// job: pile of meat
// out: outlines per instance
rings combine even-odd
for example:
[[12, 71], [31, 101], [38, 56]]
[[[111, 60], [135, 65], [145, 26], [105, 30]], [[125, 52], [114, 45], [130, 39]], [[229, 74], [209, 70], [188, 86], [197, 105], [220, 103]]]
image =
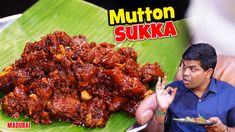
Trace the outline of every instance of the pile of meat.
[[32, 117], [35, 124], [49, 124], [53, 121], [69, 121], [76, 125], [84, 125], [91, 128], [98, 127], [104, 127], [110, 116], [114, 112], [122, 110], [128, 113], [128, 115], [134, 115], [137, 108], [140, 102], [145, 96], [148, 90], [148, 84], [153, 81], [156, 81], [159, 76], [163, 77], [164, 75], [158, 64], [148, 64], [141, 66], [137, 64], [137, 53], [131, 48], [124, 48], [114, 49], [116, 45], [105, 43], [96, 44], [95, 42], [88, 43], [85, 37], [81, 35], [73, 37], [68, 36], [65, 32], [56, 32], [43, 37], [40, 41], [32, 43], [27, 43], [20, 59], [16, 60], [15, 63], [5, 68], [0, 75], [0, 90], [6, 94], [1, 100], [2, 109], [7, 115], [18, 118], [20, 113], [24, 113], [26, 117]]

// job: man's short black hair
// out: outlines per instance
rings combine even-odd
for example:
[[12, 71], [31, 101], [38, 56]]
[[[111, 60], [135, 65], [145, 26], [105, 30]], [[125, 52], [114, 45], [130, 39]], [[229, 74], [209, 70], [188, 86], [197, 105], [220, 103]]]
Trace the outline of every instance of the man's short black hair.
[[196, 60], [200, 61], [201, 65], [201, 67], [205, 70], [209, 70], [207, 69], [212, 68], [214, 70], [215, 67], [217, 62], [217, 55], [215, 49], [215, 48], [208, 44], [204, 43], [197, 43], [199, 44], [194, 44], [189, 47], [184, 53], [183, 56], [183, 60]]

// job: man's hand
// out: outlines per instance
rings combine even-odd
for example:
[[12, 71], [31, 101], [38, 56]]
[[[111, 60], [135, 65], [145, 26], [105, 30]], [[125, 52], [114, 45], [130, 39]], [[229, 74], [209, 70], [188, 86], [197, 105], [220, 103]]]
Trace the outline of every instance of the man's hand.
[[216, 123], [212, 125], [206, 125], [204, 126], [207, 132], [225, 132], [226, 131], [226, 127], [221, 121], [218, 117], [212, 117], [208, 119], [208, 121]]
[[161, 82], [161, 78], [159, 76], [158, 81], [156, 85], [156, 97], [157, 107], [158, 111], [162, 111], [166, 112], [173, 100], [176, 94], [177, 88], [167, 87], [169, 88], [163, 89], [165, 88], [166, 76]]

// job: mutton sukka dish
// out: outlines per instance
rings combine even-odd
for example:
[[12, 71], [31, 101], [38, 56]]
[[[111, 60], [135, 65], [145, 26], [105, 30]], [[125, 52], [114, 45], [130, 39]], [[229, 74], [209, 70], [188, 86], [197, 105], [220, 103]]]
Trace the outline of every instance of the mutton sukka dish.
[[5, 68], [0, 75], [0, 90], [6, 94], [1, 100], [2, 109], [7, 115], [18, 118], [22, 112], [27, 117], [33, 118], [33, 122], [37, 124], [49, 124], [56, 120], [69, 121], [76, 125], [84, 125], [91, 128], [98, 127], [104, 127], [111, 114], [121, 110], [125, 111], [128, 115], [133, 116], [140, 102], [149, 92], [149, 88], [148, 84], [165, 75], [158, 64], [147, 64], [140, 66], [137, 62], [137, 54], [133, 48], [120, 48], [114, 51], [115, 45], [106, 43], [97, 44], [94, 42], [88, 43], [83, 35], [71, 37], [64, 32], [55, 32], [41, 38], [41, 40], [33, 43], [27, 43], [21, 57], [13, 64]]

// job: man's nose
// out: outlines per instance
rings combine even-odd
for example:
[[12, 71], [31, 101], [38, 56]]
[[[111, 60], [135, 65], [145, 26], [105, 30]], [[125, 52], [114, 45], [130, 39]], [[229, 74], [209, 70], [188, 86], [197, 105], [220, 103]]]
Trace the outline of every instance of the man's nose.
[[189, 75], [190, 71], [189, 68], [185, 68], [187, 69], [183, 70], [183, 75]]

